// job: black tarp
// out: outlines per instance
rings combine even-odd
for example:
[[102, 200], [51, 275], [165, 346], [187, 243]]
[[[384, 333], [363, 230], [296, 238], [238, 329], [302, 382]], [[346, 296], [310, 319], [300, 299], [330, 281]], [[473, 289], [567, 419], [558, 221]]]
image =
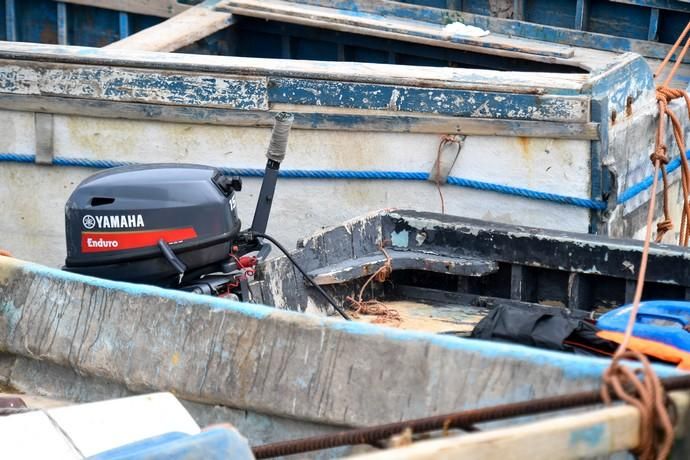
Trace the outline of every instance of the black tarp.
[[532, 305], [528, 306], [506, 305], [499, 305], [477, 324], [472, 332], [471, 337], [486, 340], [516, 343], [546, 349], [575, 352], [586, 354], [609, 355], [615, 351], [617, 344], [595, 336], [598, 329], [595, 325], [563, 308]]

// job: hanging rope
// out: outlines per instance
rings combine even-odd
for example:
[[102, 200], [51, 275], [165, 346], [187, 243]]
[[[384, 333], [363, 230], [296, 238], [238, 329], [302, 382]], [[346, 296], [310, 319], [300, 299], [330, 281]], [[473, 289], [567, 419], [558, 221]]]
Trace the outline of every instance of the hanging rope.
[[436, 172], [435, 177], [435, 181], [441, 204], [441, 213], [445, 215], [445, 201], [441, 185], [441, 157], [443, 149], [452, 144], [456, 144], [459, 152], [462, 147], [462, 140], [458, 136], [448, 135], [443, 135], [440, 140], [437, 152], [437, 155], [434, 167]]
[[380, 283], [387, 281], [392, 273], [392, 260], [384, 248], [384, 243], [380, 243], [379, 249], [384, 255], [386, 259], [383, 265], [370, 276], [361, 288], [356, 299], [349, 296], [345, 298], [350, 303], [355, 315], [361, 314], [366, 315], [374, 315], [379, 317], [372, 322], [374, 323], [382, 323], [392, 321], [401, 322], [402, 320], [398, 311], [375, 299], [367, 301], [363, 300], [364, 292], [369, 284], [374, 280]]
[[[683, 208], [679, 236], [679, 244], [686, 246], [688, 242], [690, 208], [688, 202], [688, 195], [690, 191], [690, 169], [685, 153], [684, 134], [680, 122], [669, 106], [672, 100], [683, 98], [690, 113], [690, 98], [686, 92], [668, 87], [690, 46], [690, 40], [686, 40], [673, 68], [661, 86], [657, 87], [656, 96], [659, 112], [655, 151], [649, 156], [653, 166], [653, 179], [647, 216], [645, 236], [632, 307], [623, 339], [613, 356], [610, 366], [604, 373], [601, 391], [602, 398], [607, 404], [612, 401], [611, 391], [618, 398], [637, 408], [640, 414], [640, 435], [638, 448], [634, 452], [642, 460], [663, 460], [668, 458], [673, 444], [674, 434], [673, 422], [670, 413], [671, 403], [662, 385], [646, 357], [639, 352], [627, 350], [635, 325], [644, 287], [656, 204], [656, 197], [660, 172], [663, 184], [663, 206], [664, 218], [657, 225], [656, 242], [661, 241], [665, 233], [673, 228], [670, 212], [668, 182], [666, 167], [669, 161], [664, 129], [667, 121], [671, 121], [674, 137], [680, 151], [683, 195]], [[690, 21], [655, 73], [655, 77], [659, 76], [675, 51], [690, 31]], [[642, 366], [633, 370], [623, 364], [622, 360], [636, 360]]]

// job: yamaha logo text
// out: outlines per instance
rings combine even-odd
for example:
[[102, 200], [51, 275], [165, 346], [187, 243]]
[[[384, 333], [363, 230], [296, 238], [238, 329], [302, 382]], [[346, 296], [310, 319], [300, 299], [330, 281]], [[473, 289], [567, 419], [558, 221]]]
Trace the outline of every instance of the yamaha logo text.
[[102, 229], [103, 228], [140, 228], [145, 226], [143, 218], [141, 214], [135, 215], [117, 215], [99, 216], [85, 215], [82, 220], [83, 227], [89, 230], [96, 228]]

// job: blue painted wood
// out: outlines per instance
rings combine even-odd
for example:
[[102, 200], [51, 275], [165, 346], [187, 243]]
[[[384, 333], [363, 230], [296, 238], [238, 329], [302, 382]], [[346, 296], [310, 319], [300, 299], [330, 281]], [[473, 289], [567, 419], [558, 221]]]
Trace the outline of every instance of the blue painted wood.
[[575, 25], [575, 29], [580, 30], [587, 30], [589, 11], [589, 0], [577, 0], [576, 13]]
[[6, 31], [6, 3], [2, 1], [0, 1], [0, 40], [7, 40]]
[[119, 39], [119, 12], [100, 8], [92, 8], [87, 6], [77, 5], [71, 5], [69, 12], [68, 32], [67, 37], [70, 44], [82, 46], [87, 46], [102, 47]]
[[657, 8], [654, 8], [651, 10], [650, 17], [648, 35], [647, 40], [654, 41], [658, 40], [659, 13], [661, 11]]
[[513, 0], [513, 19], [519, 20], [523, 20], [524, 16], [525, 0]]
[[690, 12], [690, 3], [673, 0], [609, 0], [612, 2], [620, 3], [639, 6], [675, 11]]
[[[486, 15], [472, 14], [465, 6], [465, 12], [458, 12], [434, 8], [423, 8], [410, 4], [375, 3], [358, 0], [296, 0], [301, 3], [342, 8], [353, 8], [359, 11], [388, 16], [421, 20], [441, 24], [458, 21], [503, 34], [576, 46], [605, 50], [636, 52], [646, 57], [662, 59], [669, 49], [668, 43], [673, 43], [678, 35], [678, 27], [669, 27], [666, 21], [674, 21], [683, 22], [683, 26], [689, 21], [690, 15], [675, 12], [673, 16], [660, 15], [664, 31], [668, 30], [668, 35], [660, 34], [660, 39], [664, 44], [646, 41], [650, 17], [637, 13], [638, 24], [632, 24], [633, 28], [642, 39], [632, 39], [628, 37], [629, 32], [621, 36], [609, 35], [616, 32], [610, 28], [606, 29], [602, 19], [598, 19], [599, 26], [603, 26], [610, 34], [573, 30], [577, 0], [526, 0], [526, 22], [488, 17]], [[611, 5], [629, 8], [629, 5], [616, 4], [601, 0]], [[619, 22], [616, 27], [625, 31], [625, 25]], [[690, 63], [690, 55], [685, 59]], [[590, 19], [593, 14], [590, 9]]]
[[15, 0], [5, 0], [5, 36], [6, 40], [12, 41], [16, 41], [17, 39], [16, 17]]
[[63, 2], [57, 2], [57, 16], [58, 38], [58, 44], [63, 45], [68, 45], [67, 28], [67, 5]]
[[574, 27], [576, 11], [577, 0], [562, 0], [558, 1], [546, 0], [526, 0], [524, 20], [530, 22], [570, 29]]
[[129, 14], [125, 12], [119, 12], [119, 35], [120, 39], [124, 39], [130, 35]]
[[[605, 172], [602, 164], [602, 160], [607, 154], [609, 138], [608, 126], [608, 98], [604, 97], [600, 98], [593, 98], [591, 104], [592, 120], [607, 120], [599, 125], [599, 139], [591, 141], [591, 157], [590, 164], [591, 186], [591, 199], [599, 201], [607, 202], [609, 190], [604, 178]], [[590, 220], [589, 233], [598, 234], [602, 229], [606, 229], [606, 225], [600, 228], [601, 212], [593, 209], [590, 212]]]
[[[400, 64], [522, 71], [577, 73], [585, 73], [584, 70], [570, 66], [517, 59], [513, 59], [446, 48], [442, 48], [360, 35], [306, 27], [253, 18], [242, 18], [234, 27], [236, 31], [233, 42], [236, 47], [236, 54], [242, 56], [267, 57], [284, 57], [275, 53], [276, 37], [285, 36], [331, 42], [344, 45], [346, 60], [358, 62], [375, 62]], [[387, 60], [382, 60], [385, 53]]]
[[270, 103], [285, 103], [316, 106], [326, 106], [407, 112], [420, 112], [451, 115], [461, 117], [563, 121], [583, 121], [589, 115], [579, 111], [580, 102], [562, 97], [545, 97], [527, 94], [493, 93], [488, 92], [423, 88], [331, 81], [303, 80], [284, 78], [271, 78], [268, 93]]
[[650, 16], [651, 9], [632, 5], [613, 3], [608, 0], [591, 0], [590, 9], [589, 31], [642, 40], [647, 40]]

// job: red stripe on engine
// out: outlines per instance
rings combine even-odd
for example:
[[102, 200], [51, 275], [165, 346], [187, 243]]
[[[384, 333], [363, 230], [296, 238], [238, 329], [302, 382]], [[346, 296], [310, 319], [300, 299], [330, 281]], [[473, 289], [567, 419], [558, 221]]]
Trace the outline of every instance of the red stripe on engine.
[[108, 252], [147, 247], [157, 245], [159, 240], [163, 239], [168, 243], [177, 243], [198, 237], [195, 231], [191, 226], [187, 228], [145, 231], [125, 232], [83, 232], [81, 240], [81, 249], [83, 253]]

